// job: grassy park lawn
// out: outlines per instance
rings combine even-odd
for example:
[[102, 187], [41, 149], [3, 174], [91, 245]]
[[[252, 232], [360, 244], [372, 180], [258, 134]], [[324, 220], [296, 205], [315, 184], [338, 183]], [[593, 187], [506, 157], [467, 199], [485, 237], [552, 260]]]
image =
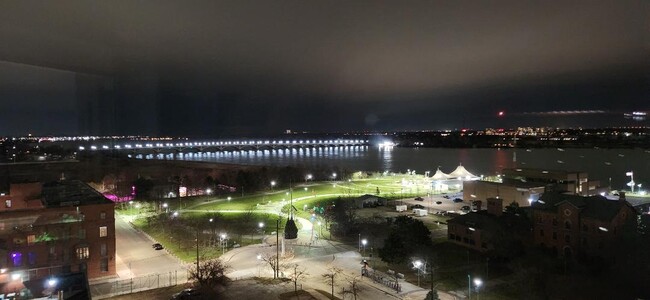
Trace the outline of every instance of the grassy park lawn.
[[[273, 225], [278, 217], [274, 214], [260, 213], [237, 213], [231, 212], [205, 213], [183, 212], [178, 217], [166, 219], [153, 217], [136, 219], [133, 223], [137, 227], [146, 232], [156, 240], [162, 244], [171, 252], [183, 261], [190, 262], [196, 260], [196, 242], [197, 228], [201, 228], [199, 232], [199, 245], [200, 251], [199, 255], [206, 259], [218, 257], [223, 254], [220, 234], [225, 234], [227, 238], [227, 250], [235, 244], [242, 246], [260, 243], [263, 231], [267, 235], [275, 230]], [[260, 223], [264, 224], [263, 228], [258, 227]]]

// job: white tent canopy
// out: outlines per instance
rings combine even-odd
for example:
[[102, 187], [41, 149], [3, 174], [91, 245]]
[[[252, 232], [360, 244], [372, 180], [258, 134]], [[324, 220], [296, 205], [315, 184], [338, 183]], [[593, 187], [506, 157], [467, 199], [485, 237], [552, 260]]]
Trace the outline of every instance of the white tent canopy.
[[478, 177], [466, 170], [462, 165], [463, 164], [459, 164], [459, 166], [452, 172], [447, 176], [454, 178], [458, 178], [462, 180], [470, 180], [478, 178]]
[[451, 177], [447, 174], [446, 174], [443, 172], [438, 168], [436, 172], [431, 178], [431, 179], [436, 180], [446, 180], [450, 178]]

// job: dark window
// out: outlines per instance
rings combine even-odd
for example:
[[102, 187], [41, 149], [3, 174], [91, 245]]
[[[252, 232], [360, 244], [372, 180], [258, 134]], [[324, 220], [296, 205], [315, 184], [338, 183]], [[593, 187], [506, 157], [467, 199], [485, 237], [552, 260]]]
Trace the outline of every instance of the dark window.
[[106, 244], [101, 244], [100, 249], [100, 255], [102, 256], [106, 256], [107, 254], [107, 248]]
[[481, 246], [483, 249], [487, 249], [487, 245], [484, 241], [483, 243], [482, 241]]
[[85, 239], [86, 237], [86, 232], [85, 228], [81, 228], [78, 233], [79, 239]]
[[103, 272], [108, 272], [108, 258], [102, 258], [100, 261], [100, 271]]
[[582, 227], [583, 231], [588, 232], [588, 227], [585, 223]]
[[101, 212], [100, 215], [100, 219], [106, 219], [106, 212]]
[[567, 219], [564, 223], [565, 227], [565, 229], [570, 230], [571, 228], [571, 222], [568, 220]]
[[539, 233], [542, 238], [544, 236], [544, 232], [543, 229], [540, 229]]
[[556, 218], [553, 218], [552, 224], [554, 225], [552, 226], [557, 226], [557, 222], [558, 223]]
[[553, 239], [556, 240], [557, 240], [557, 233], [555, 232], [553, 232]]
[[565, 235], [565, 241], [566, 243], [570, 243], [571, 240], [570, 235]]

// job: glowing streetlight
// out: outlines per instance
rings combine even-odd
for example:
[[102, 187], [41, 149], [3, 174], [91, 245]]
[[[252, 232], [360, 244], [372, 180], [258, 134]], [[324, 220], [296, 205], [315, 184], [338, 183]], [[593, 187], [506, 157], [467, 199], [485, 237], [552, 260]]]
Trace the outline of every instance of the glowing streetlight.
[[220, 235], [222, 246], [222, 253], [225, 253], [225, 243], [226, 245], [225, 240], [226, 242], [227, 237], [226, 233], [221, 233]]
[[178, 217], [179, 214], [178, 211], [175, 211], [173, 214], [174, 217]]
[[365, 258], [365, 251], [367, 243], [368, 242], [367, 239], [362, 239], [361, 244], [362, 242], [363, 250], [363, 255]]
[[168, 212], [168, 204], [167, 203], [163, 203], [162, 207], [164, 208], [166, 213]]
[[313, 177], [312, 174], [307, 174], [305, 178], [305, 181], [312, 180]]
[[272, 181], [270, 182], [271, 188], [273, 190], [276, 184], [276, 181]]
[[213, 222], [213, 218], [211, 218], [210, 217], [209, 222]]
[[263, 222], [259, 222], [258, 225], [259, 228], [263, 228], [265, 224]]
[[209, 187], [207, 190], [206, 188], [206, 193], [207, 195], [211, 195], [212, 191]]
[[332, 173], [332, 179], [335, 180], [337, 176], [337, 173]]
[[227, 197], [227, 200], [230, 201], [232, 199], [229, 195], [229, 197]]
[[417, 260], [413, 262], [414, 269], [415, 268], [417, 270], [418, 286], [419, 288], [420, 284], [420, 280], [421, 268], [423, 264], [422, 261], [418, 260]]
[[480, 298], [480, 296], [479, 289], [483, 282], [482, 281], [480, 278], [475, 278], [474, 280], [475, 288], [476, 286], [477, 300], [481, 299]]

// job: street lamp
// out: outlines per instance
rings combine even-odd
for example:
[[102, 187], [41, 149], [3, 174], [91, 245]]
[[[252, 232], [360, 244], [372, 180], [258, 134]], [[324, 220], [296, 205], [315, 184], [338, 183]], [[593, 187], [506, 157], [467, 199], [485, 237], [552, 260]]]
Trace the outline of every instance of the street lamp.
[[418, 260], [417, 260], [413, 262], [414, 267], [417, 269], [418, 287], [420, 286], [420, 278], [421, 268], [423, 264], [422, 261]]
[[474, 281], [475, 287], [476, 285], [477, 300], [481, 299], [480, 298], [480, 296], [479, 289], [483, 282], [482, 281], [480, 278], [475, 278]]
[[225, 243], [227, 236], [225, 233], [221, 233], [220, 238], [221, 238], [222, 248], [222, 254], [225, 253]]
[[318, 221], [319, 228], [320, 230], [320, 235], [319, 233], [320, 238], [323, 238], [322, 233], [322, 222], [320, 221]]
[[166, 213], [168, 213], [168, 204], [167, 203], [163, 203], [163, 208], [164, 208]]
[[336, 180], [337, 174], [338, 173], [332, 173], [332, 179], [335, 180]]
[[230, 201], [232, 199], [229, 195], [229, 197], [227, 197], [227, 200]]
[[264, 227], [265, 224], [263, 222], [259, 222], [258, 225], [258, 226], [260, 229]]
[[274, 186], [276, 185], [276, 181], [271, 181], [270, 183], [272, 191], [274, 190]]
[[212, 191], [209, 187], [207, 190], [206, 188], [206, 193], [207, 195], [211, 195]]
[[178, 211], [175, 211], [173, 214], [174, 217], [178, 217], [179, 214]]
[[367, 239], [362, 239], [361, 242], [363, 246], [363, 255], [365, 258], [365, 251], [367, 243]]
[[313, 178], [312, 174], [307, 174], [305, 178], [305, 180], [306, 182], [312, 179]]

